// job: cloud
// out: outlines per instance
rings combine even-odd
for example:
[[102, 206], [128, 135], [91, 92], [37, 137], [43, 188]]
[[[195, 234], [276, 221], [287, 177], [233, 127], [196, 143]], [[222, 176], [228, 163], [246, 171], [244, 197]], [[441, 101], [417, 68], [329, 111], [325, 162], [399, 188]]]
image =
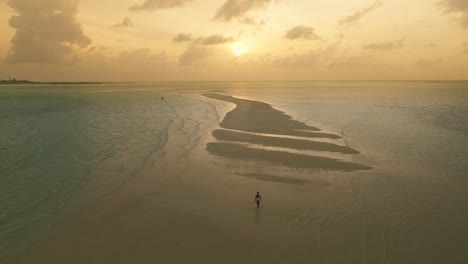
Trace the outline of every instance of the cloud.
[[416, 66], [421, 67], [435, 67], [439, 66], [444, 63], [444, 60], [440, 58], [436, 58], [438, 59], [418, 59], [415, 63]]
[[322, 48], [315, 50], [311, 50], [307, 53], [293, 54], [283, 57], [280, 57], [273, 60], [273, 64], [277, 66], [284, 67], [311, 67], [319, 65], [323, 65], [324, 62], [329, 60], [337, 50], [337, 45], [332, 45], [326, 48]]
[[253, 35], [255, 35], [262, 30], [265, 25], [266, 25], [267, 21], [263, 19], [257, 19], [257, 20], [251, 17], [246, 17], [238, 20], [239, 23], [242, 24], [250, 26], [254, 29], [253, 31]]
[[239, 20], [240, 23], [242, 24], [254, 26], [257, 26], [257, 23], [254, 18], [250, 17], [246, 17], [244, 18]]
[[196, 41], [197, 44], [206, 45], [215, 45], [222, 44], [234, 41], [234, 38], [232, 37], [225, 37], [221, 35], [210, 35], [212, 36], [198, 38]]
[[464, 52], [467, 53], [468, 53], [468, 42], [464, 42], [466, 43], [463, 43]]
[[86, 53], [91, 54], [89, 53], [93, 53], [93, 55], [100, 54], [107, 50], [109, 48], [105, 46], [91, 46], [93, 47], [88, 48], [86, 52]]
[[447, 11], [452, 12], [468, 11], [468, 1], [464, 0], [443, 0], [439, 3], [444, 6]]
[[[117, 54], [113, 54], [110, 50], [105, 47], [100, 46], [96, 46], [88, 49], [82, 54], [79, 62], [75, 65], [66, 69], [62, 74], [53, 78], [78, 79], [85, 78], [85, 80], [94, 81], [100, 80], [103, 81], [150, 81], [163, 76], [167, 76], [167, 69], [169, 65], [166, 51], [160, 51], [154, 54], [149, 48], [142, 48], [123, 51]], [[72, 75], [72, 77], [65, 78], [68, 75]]]
[[315, 28], [302, 25], [294, 27], [287, 31], [284, 37], [290, 40], [301, 39], [314, 40], [319, 39], [319, 37], [315, 32]]
[[192, 35], [190, 34], [179, 33], [178, 35], [173, 38], [173, 42], [177, 43], [184, 42], [188, 42], [192, 40]]
[[439, 5], [443, 8], [446, 13], [454, 13], [458, 15], [458, 17], [460, 24], [463, 28], [468, 29], [468, 0], [443, 0], [439, 2]]
[[273, 0], [228, 0], [218, 9], [214, 19], [217, 20], [226, 21], [230, 21], [235, 18], [241, 17], [251, 10], [265, 8]]
[[167, 60], [167, 56], [165, 50], [158, 54], [152, 54], [151, 49], [146, 48], [139, 49], [128, 51], [121, 52], [117, 58], [117, 61], [127, 64], [135, 65], [152, 64], [156, 64], [162, 66], [166, 64]]
[[179, 60], [179, 64], [184, 66], [188, 66], [193, 64], [194, 62], [199, 61], [211, 55], [213, 53], [208, 49], [203, 47], [191, 46], [181, 55], [181, 56]]
[[274, 58], [272, 62], [274, 66], [289, 68], [302, 68], [331, 69], [357, 69], [368, 68], [370, 57], [369, 55], [355, 54], [345, 50], [340, 50], [339, 43], [335, 43], [323, 48], [315, 49], [305, 53], [293, 54], [286, 56]]
[[358, 11], [353, 14], [343, 18], [339, 20], [339, 25], [344, 26], [352, 26], [356, 24], [368, 14], [383, 5], [383, 0], [378, 0], [374, 2], [374, 3], [367, 7], [363, 9]]
[[177, 43], [186, 42], [192, 42], [193, 44], [204, 45], [217, 45], [227, 43], [234, 41], [234, 37], [225, 37], [221, 35], [217, 34], [205, 37], [199, 37], [195, 39], [193, 38], [191, 34], [189, 34], [179, 33], [178, 35], [173, 38], [173, 42]]
[[117, 28], [133, 27], [134, 25], [133, 21], [129, 18], [130, 17], [125, 16], [122, 22], [117, 24], [112, 25]]
[[8, 5], [18, 14], [11, 17], [9, 21], [10, 26], [16, 30], [15, 36], [11, 39], [12, 47], [5, 59], [7, 63], [21, 63], [25, 62], [42, 63], [60, 63], [66, 60], [73, 61], [76, 50], [84, 48], [90, 45], [91, 41], [83, 32], [80, 23], [75, 19], [78, 12], [78, 0], [43, 0], [39, 1], [23, 0], [9, 0]]
[[399, 49], [404, 47], [404, 43], [405, 39], [403, 37], [401, 40], [395, 41], [381, 42], [368, 44], [363, 46], [364, 49], [371, 50], [392, 50]]
[[177, 7], [182, 6], [188, 2], [193, 1], [191, 0], [145, 0], [142, 4], [138, 4], [134, 5], [129, 8], [130, 11], [147, 11], [163, 9], [168, 9]]
[[89, 48], [82, 53], [82, 61], [79, 63], [86, 64], [91, 62], [100, 65], [106, 64], [106, 68], [107, 67], [118, 64], [120, 68], [125, 68], [139, 66], [165, 66], [167, 63], [167, 54], [164, 50], [159, 53], [155, 54], [148, 48], [141, 48], [123, 51], [117, 54], [112, 54], [108, 47], [102, 46], [94, 46]]

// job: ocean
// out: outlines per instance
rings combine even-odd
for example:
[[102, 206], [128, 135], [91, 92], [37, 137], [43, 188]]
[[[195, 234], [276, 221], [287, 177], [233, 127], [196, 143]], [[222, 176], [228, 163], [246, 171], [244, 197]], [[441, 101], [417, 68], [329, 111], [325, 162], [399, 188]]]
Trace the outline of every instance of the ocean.
[[[88, 259], [90, 263], [155, 263], [218, 262], [227, 257], [233, 263], [351, 263], [468, 263], [468, 162], [468, 82], [172, 82], [162, 83], [0, 85], [0, 263], [32, 263], [30, 259], [38, 259], [38, 263], [73, 263]], [[317, 141], [350, 147], [360, 153], [352, 155], [310, 150], [308, 154], [367, 165], [373, 169], [349, 171], [292, 167], [265, 160], [256, 161], [230, 155], [224, 156], [207, 150], [207, 146], [219, 140], [213, 136], [227, 114], [236, 108], [235, 104], [206, 97], [205, 93], [231, 95], [237, 98], [263, 102], [303, 123], [341, 138]], [[305, 154], [302, 150], [250, 145], [254, 148]], [[264, 207], [258, 211], [252, 201], [256, 191], [262, 192]], [[135, 222], [139, 219], [165, 219], [170, 219], [158, 226], [158, 222]], [[142, 235], [149, 230], [165, 232], [149, 237]], [[55, 250], [61, 251], [63, 255], [50, 257]], [[88, 251], [84, 245], [93, 239]], [[132, 231], [135, 225], [143, 228]], [[85, 248], [77, 251], [78, 244]], [[154, 210], [154, 216], [146, 214]]]

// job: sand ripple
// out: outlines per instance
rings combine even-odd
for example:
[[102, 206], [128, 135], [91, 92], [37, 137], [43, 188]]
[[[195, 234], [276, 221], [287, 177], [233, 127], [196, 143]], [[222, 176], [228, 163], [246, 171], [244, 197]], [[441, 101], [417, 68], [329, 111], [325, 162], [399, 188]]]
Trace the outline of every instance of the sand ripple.
[[[337, 140], [342, 137], [336, 134], [320, 132], [320, 129], [295, 120], [284, 113], [263, 102], [241, 99], [230, 96], [209, 93], [203, 95], [209, 98], [220, 100], [236, 104], [236, 108], [228, 113], [220, 125], [221, 129], [213, 130], [213, 137], [221, 142], [212, 142], [207, 144], [207, 149], [211, 154], [234, 160], [246, 160], [265, 163], [274, 166], [281, 166], [298, 169], [307, 169], [324, 171], [345, 171], [368, 170], [372, 167], [336, 158], [326, 157], [324, 153], [336, 153], [348, 155], [359, 154], [357, 150], [335, 143], [316, 141], [321, 138]], [[272, 175], [266, 178], [259, 176], [260, 180], [273, 180], [277, 182], [285, 182], [282, 178], [278, 181], [278, 176]], [[310, 151], [323, 152], [324, 156], [312, 155], [305, 153], [297, 153], [297, 151]], [[292, 180], [295, 184], [305, 183], [301, 180], [289, 179], [287, 183]], [[268, 147], [282, 148], [281, 151], [268, 149]], [[265, 147], [265, 149], [251, 147], [250, 145]]]

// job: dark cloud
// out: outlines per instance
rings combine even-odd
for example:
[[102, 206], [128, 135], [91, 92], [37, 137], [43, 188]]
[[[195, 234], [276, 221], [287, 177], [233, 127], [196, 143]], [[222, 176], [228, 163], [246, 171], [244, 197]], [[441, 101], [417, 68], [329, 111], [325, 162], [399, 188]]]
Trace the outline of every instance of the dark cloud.
[[392, 50], [399, 49], [404, 47], [404, 38], [397, 41], [380, 42], [376, 43], [371, 43], [364, 46], [364, 49], [371, 50]]
[[371, 12], [380, 7], [383, 5], [383, 0], [378, 0], [374, 2], [374, 3], [367, 7], [354, 13], [354, 14], [348, 16], [341, 19], [340, 18], [339, 24], [343, 26], [352, 26], [356, 24], [364, 17]]
[[211, 55], [213, 53], [208, 49], [203, 47], [191, 46], [181, 55], [181, 56], [179, 60], [179, 64], [184, 66], [188, 66], [193, 64], [194, 62], [199, 61]]
[[444, 9], [445, 12], [457, 14], [460, 23], [463, 28], [468, 29], [468, 0], [443, 0], [439, 2], [440, 6]]
[[196, 41], [197, 44], [206, 45], [215, 45], [222, 44], [234, 41], [234, 38], [232, 37], [225, 37], [221, 35], [210, 35], [212, 36], [198, 38]]
[[115, 24], [114, 27], [118, 28], [133, 27], [134, 25], [133, 21], [128, 17], [126, 16], [121, 23]]
[[466, 0], [443, 0], [439, 3], [444, 6], [447, 11], [452, 12], [468, 11], [468, 1]]
[[241, 17], [251, 10], [265, 8], [273, 0], [227, 0], [218, 10], [214, 18], [215, 20], [230, 21], [235, 18]]
[[178, 35], [174, 37], [173, 42], [179, 43], [182, 42], [192, 42], [193, 44], [204, 45], [217, 45], [231, 42], [235, 40], [233, 37], [225, 37], [221, 35], [217, 34], [205, 37], [199, 37], [194, 39], [191, 34], [189, 34], [179, 33]]
[[319, 39], [319, 37], [315, 32], [315, 28], [302, 25], [294, 27], [287, 31], [284, 37], [291, 40], [300, 39], [314, 40]]
[[98, 54], [99, 54], [107, 50], [109, 48], [105, 46], [91, 46], [93, 47], [88, 48], [86, 52], [89, 54], [89, 53]]
[[179, 43], [182, 42], [188, 42], [192, 40], [192, 35], [190, 34], [179, 33], [178, 35], [173, 38], [173, 42]]
[[241, 19], [238, 21], [242, 24], [254, 26], [258, 25], [257, 24], [257, 23], [255, 19], [251, 17], [246, 17]]
[[178, 7], [183, 5], [193, 0], [146, 0], [141, 4], [137, 4], [130, 7], [129, 10], [134, 11], [146, 11], [164, 9], [168, 9]]
[[9, 21], [10, 26], [16, 29], [15, 35], [11, 41], [12, 47], [6, 58], [7, 63], [20, 63], [24, 62], [45, 63], [61, 63], [68, 59], [69, 61], [74, 60], [73, 56], [76, 50], [87, 47], [91, 42], [90, 38], [83, 33], [80, 23], [76, 20], [76, 15], [78, 11], [78, 0], [43, 0], [39, 1], [23, 0], [9, 0], [8, 5], [18, 14], [11, 17]]

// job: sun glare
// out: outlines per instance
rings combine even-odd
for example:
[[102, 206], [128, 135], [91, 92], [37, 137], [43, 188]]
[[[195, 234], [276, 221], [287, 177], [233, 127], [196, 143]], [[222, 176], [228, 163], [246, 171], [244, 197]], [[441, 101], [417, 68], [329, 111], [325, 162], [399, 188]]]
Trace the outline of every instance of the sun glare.
[[237, 43], [237, 44], [232, 45], [231, 49], [232, 49], [233, 54], [238, 57], [239, 56], [240, 56], [245, 53], [245, 48], [241, 45]]

